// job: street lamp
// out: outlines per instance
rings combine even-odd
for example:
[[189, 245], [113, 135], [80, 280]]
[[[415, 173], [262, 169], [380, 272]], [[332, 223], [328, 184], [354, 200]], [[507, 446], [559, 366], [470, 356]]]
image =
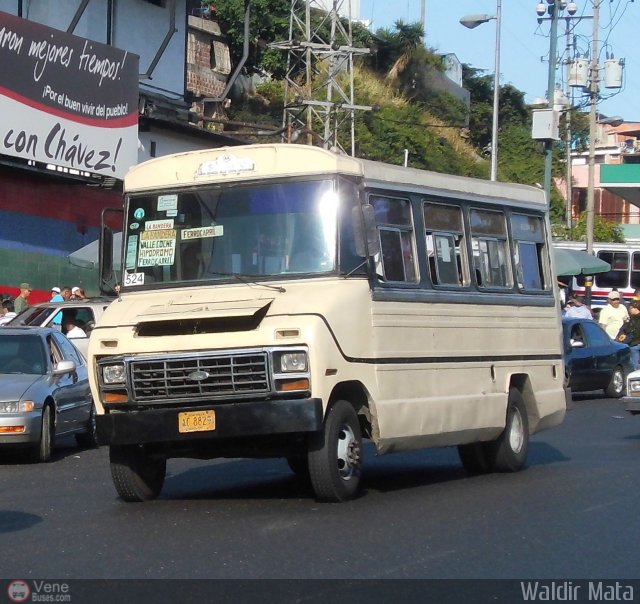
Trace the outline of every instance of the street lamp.
[[499, 99], [500, 48], [501, 8], [502, 0], [496, 0], [496, 15], [494, 16], [484, 14], [476, 15], [468, 15], [461, 18], [460, 23], [467, 28], [472, 29], [482, 24], [492, 20], [496, 20], [495, 56], [494, 65], [494, 83], [493, 106], [491, 147], [491, 181], [497, 181], [498, 139], [498, 121]]

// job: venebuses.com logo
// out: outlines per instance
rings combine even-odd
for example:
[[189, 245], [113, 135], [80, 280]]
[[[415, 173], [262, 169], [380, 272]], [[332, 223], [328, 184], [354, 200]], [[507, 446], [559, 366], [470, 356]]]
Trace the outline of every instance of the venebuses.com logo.
[[10, 601], [15, 603], [34, 602], [65, 603], [71, 602], [70, 587], [68, 583], [55, 581], [35, 580], [29, 582], [22, 580], [12, 580], [7, 587], [7, 594]]
[[7, 591], [9, 599], [13, 602], [21, 603], [22, 602], [26, 602], [29, 598], [31, 594], [31, 590], [28, 583], [22, 580], [13, 580], [8, 586]]

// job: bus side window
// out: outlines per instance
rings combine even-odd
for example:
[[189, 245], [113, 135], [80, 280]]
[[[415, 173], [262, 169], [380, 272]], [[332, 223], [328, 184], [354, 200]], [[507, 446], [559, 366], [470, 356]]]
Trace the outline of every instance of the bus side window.
[[423, 208], [426, 249], [431, 280], [434, 285], [444, 285], [460, 287], [468, 285], [470, 281], [469, 277], [467, 255], [461, 206], [432, 202], [425, 202]]
[[380, 258], [382, 266], [382, 276], [385, 281], [417, 283], [418, 279], [416, 265], [415, 242], [410, 200], [371, 195], [369, 201], [374, 209], [381, 249]]
[[478, 282], [479, 287], [492, 287], [509, 288], [513, 287], [510, 257], [505, 215], [500, 211], [471, 209], [470, 216], [473, 257], [476, 271], [480, 272], [481, 278]]

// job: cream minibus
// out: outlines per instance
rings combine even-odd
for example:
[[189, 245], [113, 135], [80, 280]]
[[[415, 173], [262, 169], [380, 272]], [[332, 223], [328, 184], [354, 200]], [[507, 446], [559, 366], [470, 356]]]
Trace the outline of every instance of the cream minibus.
[[112, 231], [104, 225], [101, 250], [101, 278], [120, 281], [120, 292], [92, 333], [89, 351], [99, 440], [110, 447], [110, 470], [117, 493], [127, 502], [154, 499], [163, 487], [167, 458], [284, 457], [294, 473], [309, 480], [318, 501], [343, 501], [356, 495], [363, 468], [363, 438], [372, 442], [378, 454], [429, 447], [457, 446], [462, 464], [470, 473], [517, 471], [525, 464], [530, 434], [560, 424], [566, 409], [558, 301], [550, 258], [550, 232], [544, 193], [536, 188], [427, 172], [348, 157], [306, 145], [267, 144], [195, 151], [158, 158], [136, 166], [126, 175], [121, 274], [112, 273]]

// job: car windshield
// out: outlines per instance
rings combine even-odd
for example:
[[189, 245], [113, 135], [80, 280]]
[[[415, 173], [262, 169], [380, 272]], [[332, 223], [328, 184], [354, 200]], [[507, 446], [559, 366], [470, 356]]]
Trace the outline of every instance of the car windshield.
[[43, 375], [46, 373], [47, 365], [44, 353], [44, 349], [42, 341], [38, 336], [32, 335], [18, 335], [8, 334], [2, 336], [0, 342], [0, 374], [12, 374], [21, 373]]
[[332, 180], [318, 180], [253, 184], [223, 188], [207, 186], [184, 191], [139, 195], [129, 197], [125, 247], [125, 272], [123, 284], [129, 286], [217, 280], [236, 275], [247, 277], [270, 277], [310, 273], [315, 274], [333, 271], [336, 267], [337, 199]]
[[24, 325], [41, 326], [45, 324], [50, 316], [54, 313], [56, 309], [51, 307], [30, 307], [21, 313], [10, 322], [11, 325]]

